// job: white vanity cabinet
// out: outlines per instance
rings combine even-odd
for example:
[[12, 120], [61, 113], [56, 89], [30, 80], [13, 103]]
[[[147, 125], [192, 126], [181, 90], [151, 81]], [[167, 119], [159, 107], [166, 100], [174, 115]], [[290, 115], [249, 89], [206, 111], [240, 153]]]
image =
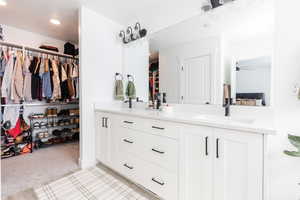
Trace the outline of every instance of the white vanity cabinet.
[[213, 142], [214, 139], [213, 134], [213, 130], [212, 128], [193, 126], [185, 126], [182, 128], [181, 141], [181, 158], [180, 167], [181, 171], [180, 175], [181, 179], [180, 186], [182, 189], [180, 193], [182, 200], [213, 200], [213, 171], [214, 165], [213, 161], [215, 152], [214, 153]]
[[263, 135], [250, 133], [220, 129], [190, 126], [185, 126], [182, 130], [182, 155], [183, 161], [181, 167], [183, 180], [180, 184], [183, 189], [181, 195], [181, 199], [186, 200], [196, 200], [200, 199], [207, 200], [262, 200], [263, 196]]
[[112, 142], [112, 132], [113, 134], [112, 128], [112, 124], [113, 118], [112, 120], [112, 115], [106, 113], [96, 112], [95, 115], [95, 123], [96, 127], [95, 138], [95, 151], [96, 159], [102, 163], [108, 166], [112, 165], [112, 153], [113, 149]]
[[116, 168], [121, 174], [165, 199], [176, 200], [178, 199], [178, 174], [179, 134], [179, 130], [176, 124], [132, 117], [119, 115], [116, 119], [117, 134], [116, 139]]
[[259, 134], [212, 127], [201, 125], [188, 125], [185, 123], [166, 121], [142, 117], [137, 116], [133, 117], [129, 115], [105, 112], [96, 112], [96, 159], [116, 171], [125, 177], [151, 191], [163, 199], [170, 200], [263, 200], [263, 183], [264, 161], [263, 134]]
[[214, 161], [214, 169], [215, 183], [214, 188], [215, 200], [263, 200], [263, 135], [237, 131], [233, 131], [221, 129], [214, 129], [216, 155]]

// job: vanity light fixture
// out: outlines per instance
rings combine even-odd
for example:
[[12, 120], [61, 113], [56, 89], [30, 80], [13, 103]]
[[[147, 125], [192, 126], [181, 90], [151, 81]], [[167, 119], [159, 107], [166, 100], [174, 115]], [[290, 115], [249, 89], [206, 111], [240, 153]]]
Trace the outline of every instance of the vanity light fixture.
[[129, 42], [126, 38], [126, 34], [125, 31], [122, 30], [121, 32], [120, 30], [119, 37], [122, 38], [124, 44], [127, 44]]
[[133, 29], [130, 25], [126, 30], [126, 32], [123, 30], [120, 31], [119, 36], [122, 40], [124, 44], [126, 44], [132, 41], [134, 41], [141, 38], [145, 37], [147, 34], [147, 30], [145, 29], [141, 29], [140, 23], [137, 22]]
[[6, 6], [7, 4], [6, 0], [0, 0], [0, 6]]
[[50, 19], [50, 22], [55, 25], [60, 25], [61, 24], [59, 20], [55, 19]]

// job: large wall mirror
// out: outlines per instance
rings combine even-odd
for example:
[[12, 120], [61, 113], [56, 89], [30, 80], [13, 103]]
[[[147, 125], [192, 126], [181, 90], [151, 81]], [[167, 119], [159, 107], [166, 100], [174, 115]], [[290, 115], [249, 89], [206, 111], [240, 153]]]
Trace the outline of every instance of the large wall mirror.
[[150, 35], [149, 90], [149, 97], [151, 101], [155, 97], [157, 93], [166, 93], [168, 102], [172, 103], [206, 105], [206, 104], [215, 105], [224, 103], [224, 91], [229, 91], [229, 95], [233, 100], [233, 104], [248, 106], [267, 106], [271, 105], [272, 99], [271, 86], [273, 43], [274, 16], [271, 1], [250, 1], [236, 0], [225, 4], [214, 9], [204, 10], [199, 14], [182, 22]]

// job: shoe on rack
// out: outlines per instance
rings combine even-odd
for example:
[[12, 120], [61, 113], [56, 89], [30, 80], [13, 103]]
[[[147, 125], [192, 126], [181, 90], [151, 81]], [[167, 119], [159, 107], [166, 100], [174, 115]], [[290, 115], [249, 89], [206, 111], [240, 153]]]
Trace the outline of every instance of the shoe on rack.
[[74, 116], [79, 115], [79, 109], [70, 109], [69, 113], [70, 111], [70, 116]]

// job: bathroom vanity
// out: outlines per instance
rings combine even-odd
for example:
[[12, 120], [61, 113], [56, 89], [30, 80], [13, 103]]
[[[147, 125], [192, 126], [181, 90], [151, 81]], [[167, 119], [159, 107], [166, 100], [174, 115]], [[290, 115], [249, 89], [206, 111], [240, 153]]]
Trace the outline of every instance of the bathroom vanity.
[[264, 122], [262, 127], [255, 120], [244, 118], [225, 117], [217, 115], [205, 115], [193, 113], [174, 112], [170, 113], [141, 109], [133, 109], [113, 107], [100, 108], [96, 106], [95, 110], [96, 138], [96, 159], [103, 164], [137, 184], [154, 193], [163, 199], [170, 200], [264, 200], [265, 177], [264, 173], [266, 149], [264, 144], [267, 136], [276, 132]]

